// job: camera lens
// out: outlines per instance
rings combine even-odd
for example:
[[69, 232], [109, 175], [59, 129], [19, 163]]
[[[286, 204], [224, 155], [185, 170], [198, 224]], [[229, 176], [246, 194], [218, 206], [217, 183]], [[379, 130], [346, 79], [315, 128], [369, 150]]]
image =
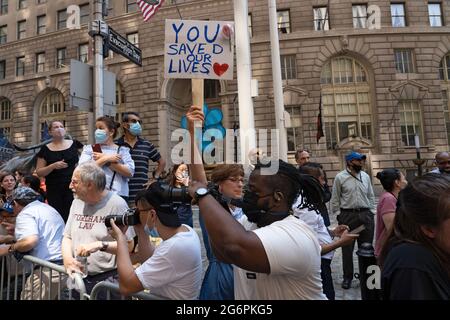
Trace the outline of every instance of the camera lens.
[[111, 225], [110, 220], [113, 219], [114, 223], [118, 226], [122, 226], [126, 225], [126, 224], [124, 220], [124, 215], [109, 215], [105, 217], [105, 223], [106, 227], [111, 228]]
[[192, 200], [192, 199], [188, 192], [188, 187], [184, 186], [177, 188], [165, 184], [161, 184], [161, 186], [163, 190], [162, 194], [162, 198], [163, 198], [165, 203], [180, 203], [189, 204]]
[[136, 225], [140, 223], [139, 212], [134, 209], [128, 209], [125, 213], [117, 215], [109, 215], [105, 217], [105, 223], [106, 227], [111, 228], [110, 219], [113, 219], [114, 223], [118, 226], [131, 226]]

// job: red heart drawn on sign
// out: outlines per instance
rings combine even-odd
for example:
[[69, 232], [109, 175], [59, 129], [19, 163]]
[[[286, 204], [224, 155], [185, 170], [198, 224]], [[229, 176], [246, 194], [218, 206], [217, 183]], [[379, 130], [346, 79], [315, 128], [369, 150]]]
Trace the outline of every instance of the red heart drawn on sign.
[[214, 63], [213, 68], [216, 75], [220, 76], [222, 75], [228, 70], [229, 66], [229, 65], [225, 63], [225, 64]]

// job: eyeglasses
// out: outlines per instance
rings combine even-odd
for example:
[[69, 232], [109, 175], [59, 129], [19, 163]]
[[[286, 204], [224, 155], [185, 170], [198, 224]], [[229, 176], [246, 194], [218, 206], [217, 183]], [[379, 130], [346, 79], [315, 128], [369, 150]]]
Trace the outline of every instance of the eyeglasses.
[[154, 208], [148, 208], [140, 210], [137, 208], [135, 208], [135, 212], [138, 214], [142, 213], [147, 212], [153, 209]]
[[132, 122], [130, 123], [141, 123], [141, 120], [135, 119], [129, 119], [128, 122], [128, 123]]
[[446, 160], [448, 161], [441, 161], [437, 162], [439, 165], [443, 165], [450, 164], [450, 160]]
[[244, 184], [244, 180], [243, 178], [239, 178], [233, 177], [231, 178], [225, 179], [234, 183], [240, 183]]

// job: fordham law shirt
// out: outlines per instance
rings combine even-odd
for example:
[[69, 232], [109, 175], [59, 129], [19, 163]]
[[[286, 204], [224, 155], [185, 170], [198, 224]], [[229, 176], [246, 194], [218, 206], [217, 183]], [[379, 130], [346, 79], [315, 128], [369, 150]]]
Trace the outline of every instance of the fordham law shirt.
[[[74, 199], [71, 207], [69, 217], [64, 232], [64, 236], [72, 240], [72, 246], [73, 252], [80, 244], [87, 244], [96, 241], [115, 241], [109, 233], [105, 224], [105, 217], [108, 215], [122, 215], [129, 209], [125, 200], [112, 191], [108, 191], [106, 195], [95, 205], [90, 205], [79, 199]], [[116, 268], [116, 256], [106, 252], [98, 251], [88, 256], [88, 274], [93, 275], [114, 269]], [[127, 235], [128, 239], [132, 238], [131, 233], [134, 228], [128, 228]], [[71, 253], [75, 256], [75, 252]]]

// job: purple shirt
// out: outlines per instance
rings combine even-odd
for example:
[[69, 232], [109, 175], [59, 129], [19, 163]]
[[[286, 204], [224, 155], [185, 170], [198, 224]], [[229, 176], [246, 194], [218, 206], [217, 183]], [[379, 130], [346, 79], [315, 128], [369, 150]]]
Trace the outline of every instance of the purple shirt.
[[375, 256], [379, 256], [381, 249], [381, 245], [380, 240], [383, 234], [387, 231], [382, 217], [387, 213], [396, 212], [396, 206], [397, 200], [394, 195], [389, 192], [384, 192], [380, 197], [377, 207], [376, 220], [375, 247]]

